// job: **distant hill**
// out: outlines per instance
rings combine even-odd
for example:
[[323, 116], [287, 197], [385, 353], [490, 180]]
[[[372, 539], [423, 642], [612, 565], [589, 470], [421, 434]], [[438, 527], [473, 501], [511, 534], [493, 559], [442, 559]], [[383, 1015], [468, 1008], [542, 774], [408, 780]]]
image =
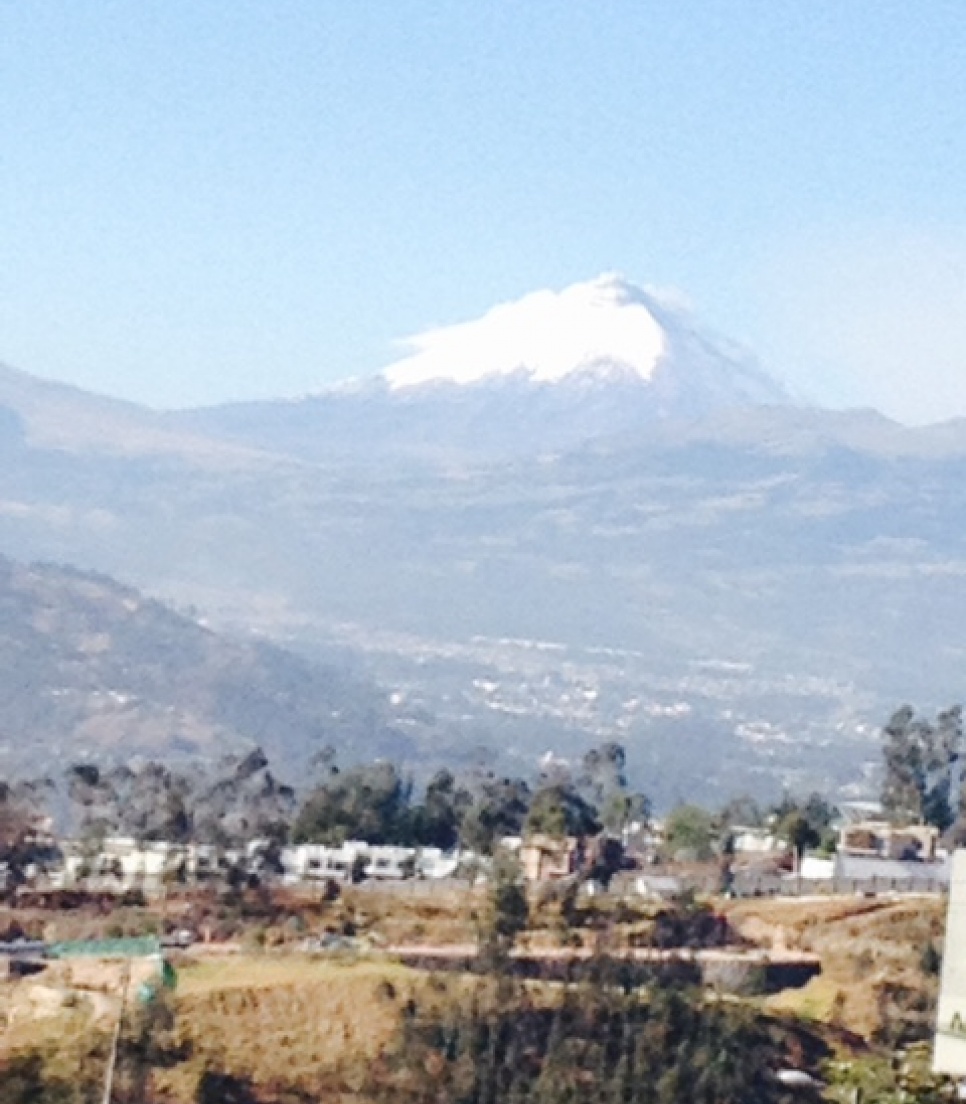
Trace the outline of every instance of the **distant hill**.
[[39, 378], [0, 363], [0, 449], [7, 453], [24, 448], [45, 449], [135, 457], [148, 455], [190, 458], [195, 463], [217, 464], [238, 463], [248, 457], [248, 450], [207, 438], [171, 424], [165, 416], [138, 405], [94, 394], [63, 383]]
[[383, 693], [366, 681], [298, 657], [268, 643], [232, 640], [109, 578], [56, 565], [22, 565], [0, 557], [0, 774], [49, 771], [83, 759], [109, 760], [134, 756], [212, 758], [259, 743], [280, 770], [295, 774], [313, 752], [328, 743], [341, 749], [343, 757], [355, 758], [355, 749], [404, 757], [411, 752], [409, 740], [393, 729]]

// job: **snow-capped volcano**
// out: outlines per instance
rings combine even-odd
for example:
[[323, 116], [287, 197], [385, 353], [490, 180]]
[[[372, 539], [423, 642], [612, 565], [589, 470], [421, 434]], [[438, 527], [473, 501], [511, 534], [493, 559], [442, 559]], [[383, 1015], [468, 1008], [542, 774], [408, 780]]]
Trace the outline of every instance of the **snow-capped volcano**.
[[558, 291], [539, 291], [495, 307], [478, 319], [429, 331], [407, 341], [408, 354], [372, 377], [350, 381], [299, 400], [244, 404], [183, 413], [179, 420], [195, 429], [311, 460], [339, 455], [508, 456], [566, 450], [592, 440], [621, 435], [645, 436], [655, 421], [697, 419], [725, 409], [787, 403], [789, 398], [782, 386], [763, 372], [749, 353], [703, 330], [688, 309], [665, 294], [637, 287], [618, 275], [608, 275]]
[[650, 379], [667, 346], [666, 334], [648, 307], [646, 294], [633, 288], [617, 276], [603, 276], [595, 281], [573, 285], [560, 292], [544, 290], [529, 294], [517, 301], [496, 306], [479, 319], [430, 332], [411, 339], [413, 353], [384, 370], [383, 375], [393, 389], [440, 381], [466, 384], [520, 372], [536, 382], [550, 382], [603, 364], [617, 366], [644, 379]]
[[575, 379], [648, 383], [667, 398], [694, 390], [704, 393], [690, 396], [695, 406], [788, 402], [784, 389], [761, 372], [749, 355], [701, 331], [687, 311], [659, 293], [637, 287], [617, 274], [605, 274], [592, 281], [576, 284], [558, 292], [542, 290], [493, 308], [479, 319], [433, 330], [408, 340], [412, 352], [379, 373], [393, 392], [429, 384], [478, 384], [509, 378], [541, 384]]

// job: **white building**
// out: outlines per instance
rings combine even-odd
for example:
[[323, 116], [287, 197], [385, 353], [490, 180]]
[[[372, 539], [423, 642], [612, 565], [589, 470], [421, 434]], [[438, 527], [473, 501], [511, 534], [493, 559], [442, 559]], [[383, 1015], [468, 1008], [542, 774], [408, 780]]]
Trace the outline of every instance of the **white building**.
[[170, 881], [176, 878], [185, 865], [186, 850], [183, 846], [163, 841], [139, 841], [132, 837], [107, 837], [96, 848], [81, 841], [66, 841], [62, 847], [64, 856], [62, 870], [50, 880], [64, 889], [82, 885], [87, 889], [116, 892], [139, 889], [146, 893], [157, 893]]

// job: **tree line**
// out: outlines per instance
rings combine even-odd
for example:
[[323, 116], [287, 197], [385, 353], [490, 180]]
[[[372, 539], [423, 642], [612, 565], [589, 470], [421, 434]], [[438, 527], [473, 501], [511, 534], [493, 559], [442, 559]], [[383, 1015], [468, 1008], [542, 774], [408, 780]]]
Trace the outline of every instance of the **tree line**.
[[605, 829], [618, 834], [634, 817], [647, 818], [648, 799], [631, 789], [626, 778], [624, 749], [617, 743], [606, 743], [587, 752], [575, 767], [553, 761], [532, 781], [480, 767], [458, 775], [445, 768], [437, 771], [420, 791], [398, 765], [384, 760], [341, 767], [332, 748], [317, 755], [303, 796], [278, 779], [262, 749], [226, 758], [210, 769], [148, 761], [105, 767], [91, 762], [69, 765], [60, 785], [51, 780], [0, 785], [0, 858], [16, 878], [31, 863], [42, 859], [49, 840], [39, 829], [51, 807], [66, 805], [70, 823], [69, 834], [94, 846], [109, 836], [128, 836], [142, 842], [198, 843], [231, 850], [257, 839], [278, 846], [289, 842], [339, 845], [348, 840], [450, 850], [458, 846], [488, 856], [501, 837], [526, 833], [586, 836]]
[[[49, 779], [0, 784], [0, 858], [15, 881], [31, 863], [43, 859], [47, 840], [37, 829], [51, 808], [68, 806], [71, 835], [93, 843], [112, 835], [234, 848], [258, 838], [273, 844], [316, 843], [337, 846], [347, 840], [450, 850], [457, 846], [488, 856], [502, 836], [542, 834], [553, 837], [594, 835], [602, 831], [618, 837], [632, 824], [646, 825], [652, 811], [647, 797], [628, 783], [625, 748], [609, 741], [587, 751], [575, 765], [551, 759], [533, 780], [478, 767], [459, 774], [439, 768], [420, 791], [398, 765], [385, 760], [343, 767], [329, 747], [315, 756], [303, 795], [277, 778], [262, 749], [227, 757], [211, 768], [147, 761], [109, 766], [83, 762], [68, 766], [59, 785]], [[883, 780], [881, 797], [884, 813], [897, 822], [932, 824], [958, 842], [966, 842], [966, 778], [963, 771], [963, 709], [955, 704], [929, 720], [907, 705], [896, 710], [882, 729]], [[800, 854], [811, 847], [833, 848], [835, 808], [819, 792], [802, 798], [785, 795], [776, 803], [762, 805], [746, 796], [733, 799], [716, 811], [685, 803], [670, 811], [664, 824], [665, 854], [705, 861], [729, 856], [737, 827], [767, 827]]]

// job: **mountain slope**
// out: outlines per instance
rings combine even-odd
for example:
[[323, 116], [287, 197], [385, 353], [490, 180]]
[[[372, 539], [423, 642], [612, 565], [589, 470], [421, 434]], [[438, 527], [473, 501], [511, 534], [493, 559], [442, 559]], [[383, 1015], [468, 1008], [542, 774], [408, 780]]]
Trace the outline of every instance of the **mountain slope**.
[[[261, 461], [245, 467], [207, 467], [167, 459], [24, 449], [0, 468], [0, 547], [23, 558], [66, 560], [130, 580], [154, 593], [199, 606], [220, 625], [259, 629], [314, 654], [351, 654], [376, 681], [392, 688], [406, 714], [389, 728], [417, 744], [419, 764], [472, 759], [482, 746], [529, 773], [547, 748], [573, 753], [600, 739], [620, 739], [645, 771], [640, 783], [662, 804], [690, 796], [723, 801], [736, 787], [759, 793], [861, 783], [879, 754], [870, 733], [900, 700], [936, 708], [960, 697], [966, 593], [966, 433], [959, 423], [908, 431], [871, 412], [838, 414], [787, 407], [727, 411], [701, 422], [656, 424], [646, 438], [600, 439], [554, 457], [439, 467], [391, 459], [317, 466]], [[88, 731], [72, 714], [52, 714], [39, 728], [49, 746], [67, 749]], [[313, 740], [311, 727], [292, 721], [283, 745], [295, 762]], [[352, 738], [360, 756], [384, 747], [385, 714], [377, 711], [375, 733]], [[171, 726], [147, 729], [130, 746], [169, 746], [179, 731]], [[166, 680], [172, 696], [182, 676], [177, 670]]]
[[303, 459], [322, 460], [341, 456], [496, 457], [557, 451], [616, 433], [643, 433], [654, 423], [669, 419], [695, 419], [723, 409], [789, 402], [788, 394], [743, 351], [705, 332], [687, 311], [616, 276], [607, 276], [557, 292], [539, 292], [493, 309], [478, 320], [441, 329], [412, 340], [413, 353], [373, 377], [299, 400], [236, 404], [171, 415], [174, 425]]
[[408, 741], [393, 732], [382, 694], [373, 685], [300, 658], [266, 643], [231, 640], [107, 577], [50, 565], [25, 566], [0, 557], [0, 777], [11, 771], [42, 771], [83, 759], [128, 758], [133, 755], [211, 757], [260, 743], [276, 765], [292, 770], [322, 745], [365, 746], [367, 751], [406, 752]]
[[247, 450], [195, 434], [172, 424], [162, 415], [135, 404], [91, 393], [60, 382], [41, 379], [19, 370], [0, 364], [0, 449], [10, 452], [25, 448], [135, 457], [142, 456], [167, 456], [207, 464], [226, 464], [252, 461]]

